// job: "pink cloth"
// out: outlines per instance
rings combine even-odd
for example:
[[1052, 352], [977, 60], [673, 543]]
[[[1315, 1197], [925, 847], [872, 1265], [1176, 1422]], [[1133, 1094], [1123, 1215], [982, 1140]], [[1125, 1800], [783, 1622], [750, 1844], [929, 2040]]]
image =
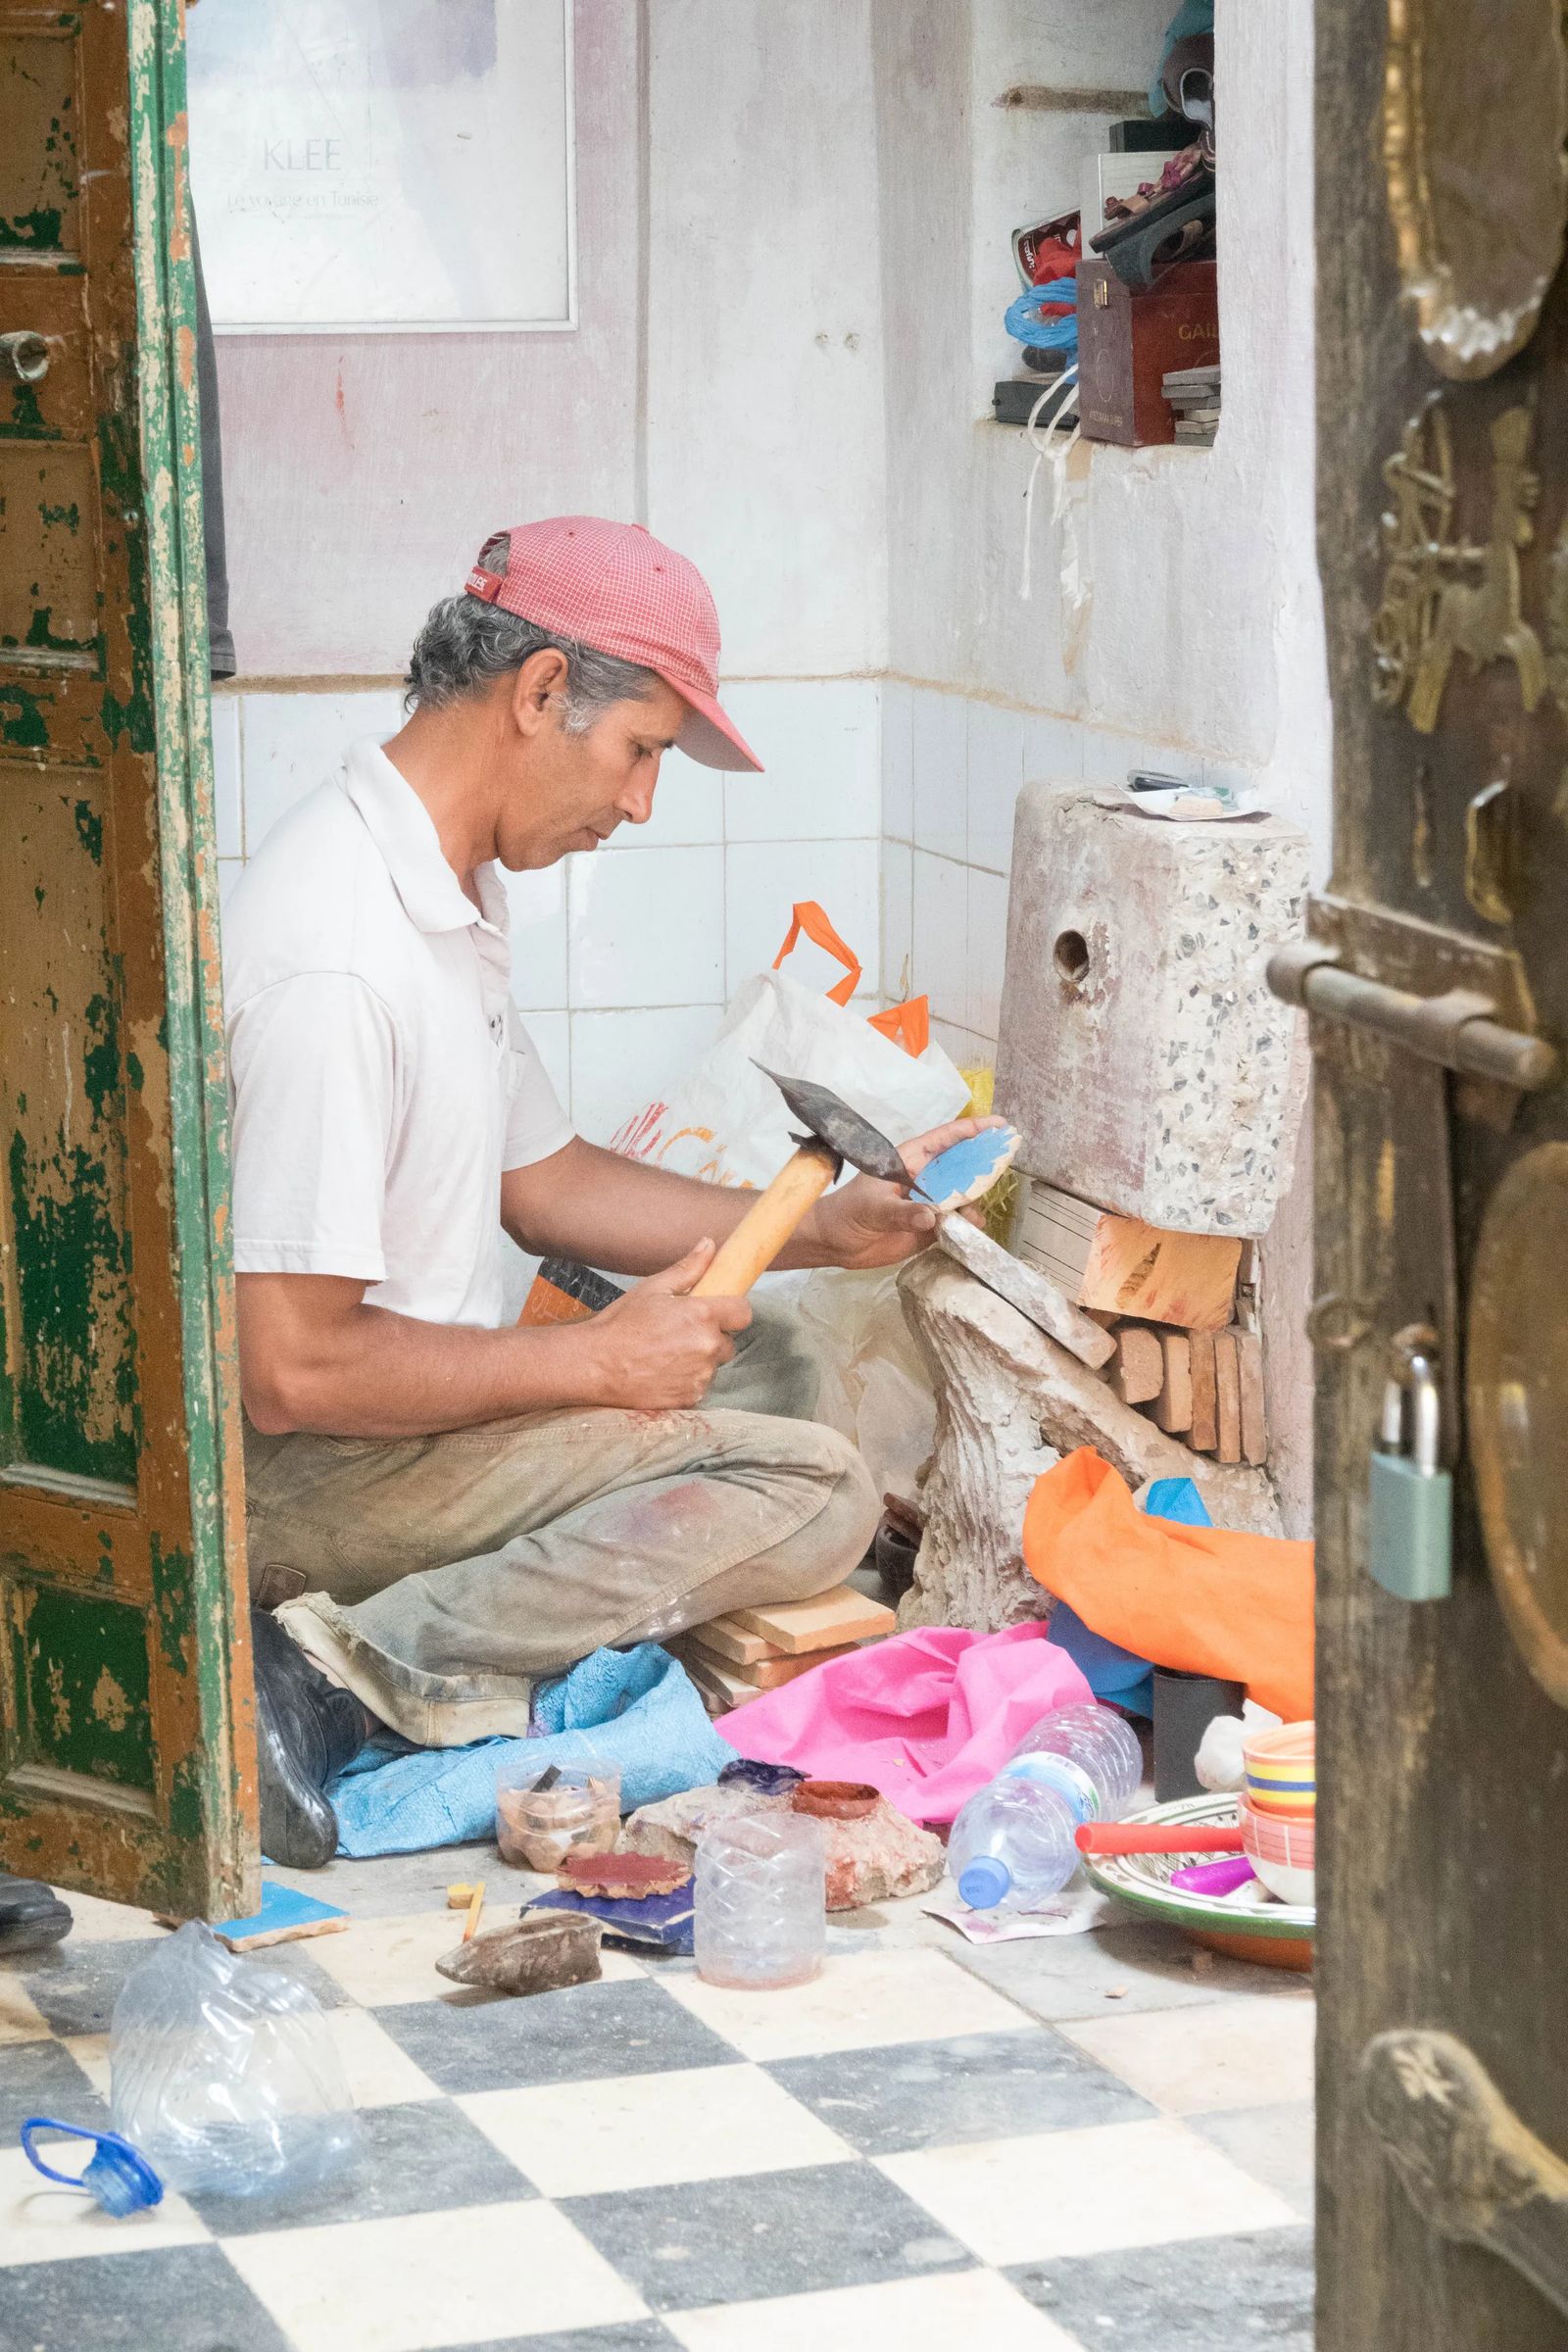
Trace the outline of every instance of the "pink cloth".
[[869, 1783], [916, 1822], [948, 1823], [969, 1795], [992, 1778], [1030, 1729], [1050, 1710], [1092, 1701], [1091, 1687], [1066, 1653], [1050, 1642], [1045, 1626], [1025, 1623], [989, 1636], [952, 1628], [931, 1628], [899, 1635], [800, 1677], [723, 1716], [716, 1728], [747, 1759], [792, 1765], [813, 1777]]

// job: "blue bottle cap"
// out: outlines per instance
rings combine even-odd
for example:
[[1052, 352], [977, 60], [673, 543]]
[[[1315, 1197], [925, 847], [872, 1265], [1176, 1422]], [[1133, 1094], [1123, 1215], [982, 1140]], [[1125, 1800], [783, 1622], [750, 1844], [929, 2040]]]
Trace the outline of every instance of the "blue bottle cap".
[[967, 1865], [958, 1880], [958, 1891], [962, 1900], [974, 1909], [991, 1908], [1002, 1902], [1013, 1886], [1012, 1875], [1004, 1862], [993, 1856], [980, 1856]]
[[[164, 2182], [147, 2159], [127, 2139], [111, 2132], [98, 2132], [45, 2117], [30, 2117], [21, 2127], [20, 2138], [24, 2152], [40, 2175], [63, 2184], [86, 2189], [103, 2210], [118, 2218], [158, 2205], [164, 2196]], [[32, 2144], [32, 2134], [43, 2130], [94, 2142], [93, 2153], [80, 2176], [60, 2172], [46, 2162]]]

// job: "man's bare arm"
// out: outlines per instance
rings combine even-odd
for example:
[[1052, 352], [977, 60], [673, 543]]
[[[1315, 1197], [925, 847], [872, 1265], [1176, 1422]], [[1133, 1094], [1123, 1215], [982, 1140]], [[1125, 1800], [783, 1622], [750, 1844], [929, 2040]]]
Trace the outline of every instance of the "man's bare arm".
[[537, 1410], [582, 1403], [654, 1410], [691, 1407], [704, 1397], [714, 1371], [734, 1354], [729, 1336], [751, 1319], [744, 1301], [687, 1296], [712, 1256], [704, 1246], [634, 1289], [591, 1322], [556, 1327], [488, 1329], [426, 1323], [366, 1304], [362, 1281], [320, 1275], [241, 1274], [237, 1280], [241, 1393], [250, 1421], [266, 1435], [295, 1432], [389, 1439], [462, 1429]]
[[[640, 1275], [668, 1264], [703, 1238], [721, 1244], [757, 1197], [752, 1191], [712, 1185], [640, 1163], [576, 1139], [546, 1160], [507, 1172], [502, 1179], [502, 1221], [518, 1246], [538, 1255], [563, 1255], [612, 1272]], [[815, 1206], [776, 1263], [783, 1269], [830, 1265], [862, 1267], [896, 1263], [929, 1241], [936, 1222], [933, 1212], [909, 1200], [891, 1184], [860, 1176]], [[950, 1122], [903, 1148], [911, 1177], [942, 1150], [992, 1122], [967, 1119]]]

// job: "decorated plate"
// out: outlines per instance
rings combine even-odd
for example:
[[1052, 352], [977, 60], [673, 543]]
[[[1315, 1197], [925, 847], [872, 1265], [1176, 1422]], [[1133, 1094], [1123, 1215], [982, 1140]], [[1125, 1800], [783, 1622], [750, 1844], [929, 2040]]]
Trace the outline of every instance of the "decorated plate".
[[[1101, 1890], [1143, 1912], [1179, 1927], [1206, 1947], [1266, 1965], [1309, 1969], [1316, 1909], [1270, 1900], [1251, 1907], [1171, 1886], [1171, 1874], [1191, 1864], [1213, 1859], [1211, 1854], [1159, 1853], [1086, 1856], [1083, 1868]], [[1235, 1794], [1204, 1794], [1154, 1806], [1127, 1817], [1127, 1822], [1157, 1826], [1233, 1824], [1239, 1815]]]

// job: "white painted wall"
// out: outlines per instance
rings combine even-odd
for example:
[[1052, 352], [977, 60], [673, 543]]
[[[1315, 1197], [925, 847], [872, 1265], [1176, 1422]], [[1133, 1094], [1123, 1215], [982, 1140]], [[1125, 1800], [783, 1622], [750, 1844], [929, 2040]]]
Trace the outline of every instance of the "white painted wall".
[[[1080, 151], [1079, 116], [1002, 114], [988, 97], [1021, 75], [998, 29], [1031, 19], [1120, 27], [1140, 56], [1164, 7], [1115, 0], [1098, 9], [1026, 10], [1022, 0], [974, 0], [973, 83], [948, 0], [909, 0], [877, 16], [879, 115], [883, 140], [883, 261], [888, 302], [890, 650], [895, 672], [1085, 721], [1253, 771], [1321, 837], [1326, 807], [1327, 709], [1313, 539], [1310, 18], [1285, 0], [1218, 0], [1221, 97], [1220, 294], [1226, 414], [1213, 451], [1085, 449], [1070, 500], [1092, 607], [1082, 654], [1070, 667], [1063, 658], [1058, 581], [1064, 541], [1043, 511], [1036, 521], [1033, 601], [1020, 602], [1021, 504], [1032, 459], [1021, 431], [981, 421], [972, 354], [1015, 284], [1000, 264], [1024, 181], [1018, 148], [1033, 141], [1041, 192], [1054, 190]], [[1029, 77], [1067, 82], [1071, 76], [1036, 56]], [[987, 339], [985, 384], [1005, 348]]]
[[764, 779], [723, 778], [670, 758], [654, 820], [603, 860], [517, 882], [516, 996], [581, 1129], [602, 1139], [701, 1050], [738, 982], [773, 957], [796, 899], [817, 897], [862, 957], [867, 1007], [880, 1002], [880, 671], [887, 660], [882, 316], [870, 0], [576, 0], [580, 329], [568, 335], [224, 339], [220, 345], [233, 619], [243, 674], [215, 704], [225, 882], [278, 813], [328, 770], [347, 738], [393, 731], [409, 644], [431, 601], [458, 586], [490, 530], [538, 514], [585, 509], [644, 520], [701, 564], [719, 603], [727, 701], [768, 766]]
[[[917, 985], [931, 987], [941, 1040], [965, 1060], [995, 1052], [1012, 801], [1024, 777], [1117, 777], [1137, 763], [1250, 785], [1309, 830], [1319, 876], [1329, 864], [1329, 717], [1314, 543], [1310, 14], [1283, 0], [1218, 0], [1220, 304], [1225, 414], [1213, 450], [1079, 448], [1061, 524], [1052, 520], [1049, 471], [1037, 492], [1031, 599], [1020, 599], [1023, 501], [1032, 460], [1024, 435], [982, 416], [992, 376], [1010, 370], [999, 317], [1015, 288], [1005, 231], [1072, 193], [1093, 116], [999, 111], [992, 101], [1015, 82], [1068, 88], [1143, 81], [1167, 13], [1163, 1], [887, 0], [875, 19], [888, 389], [889, 661], [884, 745], [907, 744], [903, 760], [885, 758], [884, 947], [889, 981], [906, 949]], [[1298, 1334], [1307, 1276], [1305, 1153], [1275, 1263], [1273, 1386], [1288, 1515], [1299, 1527], [1308, 1508], [1310, 1363]], [[1089, 604], [1075, 651], [1067, 653], [1062, 573], [1071, 556]]]
[[882, 433], [883, 372], [876, 140], [869, 0], [795, 0], [787, 7], [733, 0], [655, 0], [651, 9], [648, 447], [648, 523], [698, 557], [710, 575], [723, 621], [726, 667], [739, 676], [836, 674], [883, 667], [886, 658], [886, 549]]

